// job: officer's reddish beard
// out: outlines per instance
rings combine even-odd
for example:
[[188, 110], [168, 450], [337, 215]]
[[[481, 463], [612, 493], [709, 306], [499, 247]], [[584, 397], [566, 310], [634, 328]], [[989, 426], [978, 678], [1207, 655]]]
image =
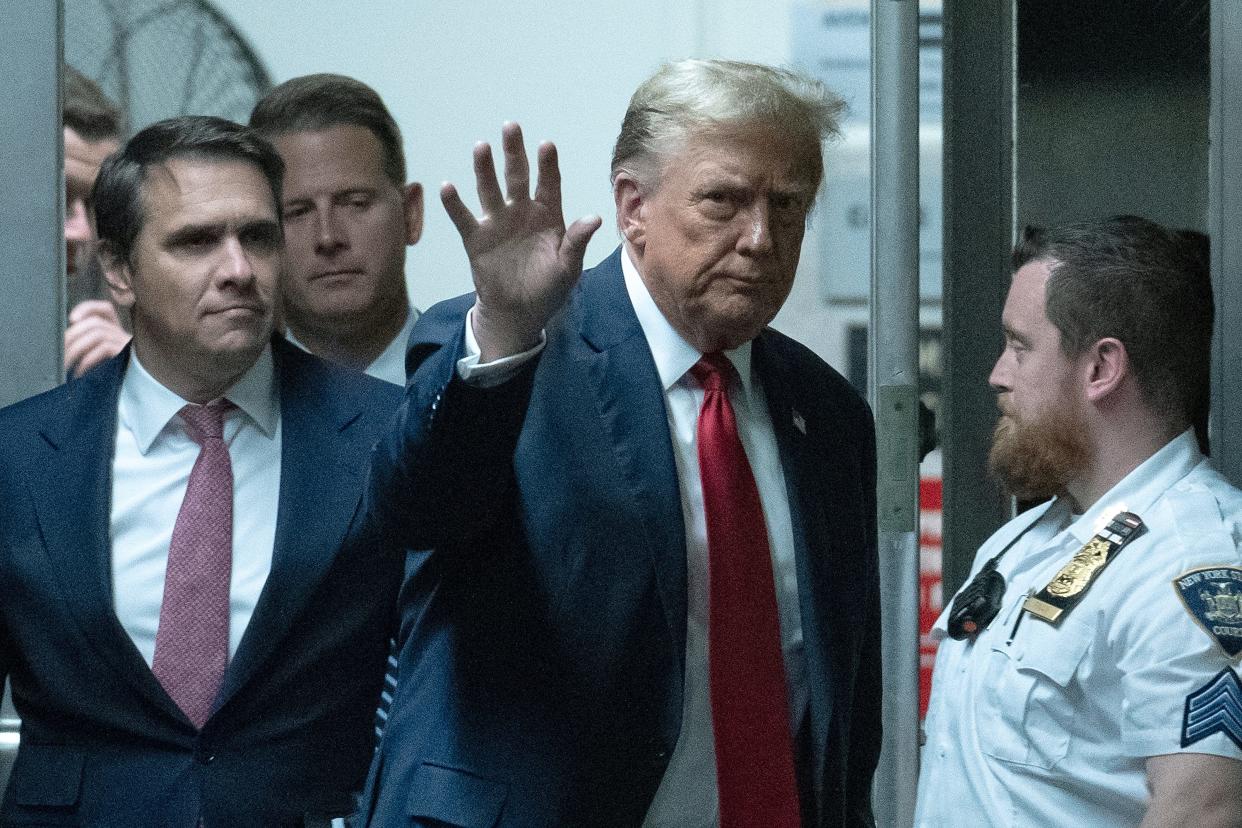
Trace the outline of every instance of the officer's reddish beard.
[[1090, 462], [1090, 450], [1082, 417], [1065, 407], [1055, 406], [1033, 419], [1027, 420], [1010, 413], [1003, 413], [996, 426], [988, 462], [990, 471], [1015, 496], [1023, 500], [1041, 501], [1065, 493], [1067, 484], [1080, 475]]

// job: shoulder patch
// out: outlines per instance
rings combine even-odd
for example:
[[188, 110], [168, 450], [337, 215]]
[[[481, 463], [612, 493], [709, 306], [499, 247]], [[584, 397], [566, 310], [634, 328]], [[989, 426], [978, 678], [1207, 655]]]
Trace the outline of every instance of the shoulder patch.
[[1227, 667], [1214, 677], [1208, 684], [1187, 696], [1181, 738], [1181, 747], [1185, 748], [1217, 732], [1222, 732], [1237, 746], [1242, 750], [1242, 682], [1232, 668]]
[[1229, 658], [1236, 658], [1242, 651], [1242, 568], [1230, 566], [1196, 568], [1185, 572], [1173, 580], [1173, 585], [1184, 605], [1194, 620]]

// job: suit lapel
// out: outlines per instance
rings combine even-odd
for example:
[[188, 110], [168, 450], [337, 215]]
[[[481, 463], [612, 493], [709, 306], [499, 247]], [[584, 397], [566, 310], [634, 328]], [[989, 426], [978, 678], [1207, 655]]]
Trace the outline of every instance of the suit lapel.
[[117, 401], [129, 355], [128, 347], [122, 354], [64, 387], [64, 415], [41, 426], [32, 471], [31, 495], [51, 565], [51, 574], [59, 581], [66, 606], [83, 634], [115, 673], [124, 677], [151, 701], [171, 715], [184, 717], [161, 687], [116, 616], [112, 591], [111, 552], [111, 508], [112, 464], [117, 423]]
[[[754, 340], [753, 354], [768, 404], [784, 472], [794, 534], [795, 554], [810, 704], [808, 723], [817, 792], [822, 779], [831, 722], [835, 714], [834, 677], [850, 674], [845, 645], [854, 622], [843, 609], [849, 601], [832, 599], [846, 587], [836, 581], [832, 561], [840, 559], [831, 549], [843, 529], [833, 508], [824, 508], [834, 502], [831, 493], [849, 491], [852, 485], [842, 463], [822, 463], [822, 457], [847, 457], [850, 451], [844, 446], [811, 456], [812, 437], [817, 444], [840, 439], [829, 423], [822, 422], [825, 401], [803, 400], [794, 366], [774, 352], [778, 345], [767, 331]], [[819, 630], [841, 630], [841, 636], [821, 636]]]
[[598, 412], [620, 472], [618, 482], [632, 500], [652, 562], [674, 653], [678, 685], [684, 675], [687, 598], [686, 551], [681, 500], [661, 383], [646, 340], [625, 288], [618, 251], [583, 277], [581, 298], [582, 318], [580, 332], [588, 348], [586, 365]]
[[274, 651], [310, 599], [311, 594], [333, 562], [360, 501], [366, 454], [355, 443], [363, 438], [350, 427], [362, 413], [362, 408], [333, 394], [324, 394], [333, 384], [323, 365], [278, 339], [273, 344], [281, 406], [281, 467], [277, 519], [271, 570], [236, 653], [227, 671], [217, 708], [236, 692]]

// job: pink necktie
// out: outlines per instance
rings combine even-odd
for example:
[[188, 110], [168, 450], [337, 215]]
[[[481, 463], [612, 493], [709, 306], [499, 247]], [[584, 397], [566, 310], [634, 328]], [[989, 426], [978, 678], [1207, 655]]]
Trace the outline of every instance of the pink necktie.
[[154, 675], [194, 725], [201, 729], [211, 713], [228, 661], [229, 629], [229, 596], [232, 550], [233, 479], [229, 451], [222, 438], [224, 413], [235, 406], [222, 398], [205, 405], [186, 405], [179, 413], [190, 435], [200, 446], [200, 451], [189, 477], [186, 493], [174, 526], [169, 552], [153, 664]]
[[794, 769], [785, 673], [771, 557], [758, 489], [738, 434], [735, 416], [727, 395], [727, 379], [737, 373], [723, 353], [706, 354], [690, 371], [706, 391], [698, 422], [698, 450], [708, 538], [709, 682], [716, 756], [721, 828], [798, 828], [801, 823]]

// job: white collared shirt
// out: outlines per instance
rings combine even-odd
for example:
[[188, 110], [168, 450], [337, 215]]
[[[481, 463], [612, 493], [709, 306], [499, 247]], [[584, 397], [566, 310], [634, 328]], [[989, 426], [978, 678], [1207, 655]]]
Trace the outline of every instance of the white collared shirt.
[[[414, 325], [421, 314], [419, 310], [411, 306], [408, 311], [405, 321], [399, 331], [375, 360], [363, 372], [370, 376], [401, 386], [406, 384], [405, 359], [409, 337]], [[286, 340], [304, 351], [311, 352], [308, 348], [296, 338], [291, 329], [287, 329], [284, 333]]]
[[[688, 372], [702, 355], [678, 334], [659, 310], [624, 248], [622, 264], [626, 287], [653, 356], [662, 385], [678, 474], [687, 545], [687, 631], [682, 727], [668, 766], [645, 820], [644, 828], [714, 828], [718, 823], [718, 797], [708, 671], [708, 552], [705, 513], [697, 449], [697, 423], [705, 392]], [[771, 552], [789, 696], [791, 734], [796, 734], [808, 702], [800, 606], [798, 598], [793, 530], [783, 469], [764, 392], [752, 369], [750, 341], [725, 353], [738, 372], [741, 386], [728, 388], [739, 434], [760, 494]]]
[[[1146, 758], [1184, 752], [1242, 758], [1242, 750], [1219, 731], [1182, 748], [1181, 737], [1186, 700], [1232, 664], [1183, 604], [1174, 580], [1189, 570], [1207, 566], [1238, 567], [1242, 562], [1236, 543], [1242, 535], [1242, 493], [1223, 479], [1198, 452], [1193, 433], [1187, 430], [1135, 469], [1078, 518], [1060, 498], [1019, 516], [996, 533], [979, 551], [971, 574], [1017, 537], [997, 566], [1007, 585], [1000, 614], [971, 643], [946, 637], [947, 609], [932, 629], [939, 639], [922, 759], [916, 825], [925, 828], [953, 825], [1025, 826], [1070, 824], [1106, 828], [1138, 825], [1147, 807]], [[1117, 554], [1074, 607], [1055, 626], [1020, 610], [1027, 594], [1041, 591], [1080, 548], [1120, 511], [1132, 511], [1144, 521], [1147, 530]]]
[[[117, 617], [148, 665], [152, 664], [172, 532], [200, 446], [189, 436], [177, 412], [188, 402], [156, 381], [132, 351], [119, 396], [111, 498], [111, 566], [114, 604]], [[272, 354], [269, 345], [254, 364], [224, 396], [238, 407], [226, 413], [223, 435], [230, 454], [234, 479], [233, 556], [230, 590], [229, 656], [234, 655], [270, 572], [275, 535], [280, 479], [281, 414]]]
[[[687, 579], [686, 672], [684, 685], [682, 727], [669, 764], [644, 822], [644, 828], [713, 828], [718, 825], [718, 796], [707, 665], [707, 551], [706, 522], [697, 452], [697, 420], [705, 393], [688, 371], [703, 356], [672, 328], [658, 308], [624, 248], [621, 257], [626, 288], [653, 357], [662, 384], [679, 481], [687, 547]], [[726, 353], [740, 376], [740, 386], [728, 389], [743, 446], [755, 478], [763, 508], [773, 566], [790, 708], [791, 733], [796, 735], [809, 701], [794, 550], [794, 537], [784, 473], [766, 399], [751, 366], [750, 342]], [[469, 313], [466, 321], [464, 355], [456, 365], [461, 378], [486, 386], [501, 382], [542, 349], [542, 343], [529, 351], [481, 364]]]
[[405, 361], [409, 336], [420, 314], [416, 308], [410, 307], [405, 321], [401, 329], [385, 349], [366, 369], [363, 373], [400, 386], [406, 385], [406, 374]]

